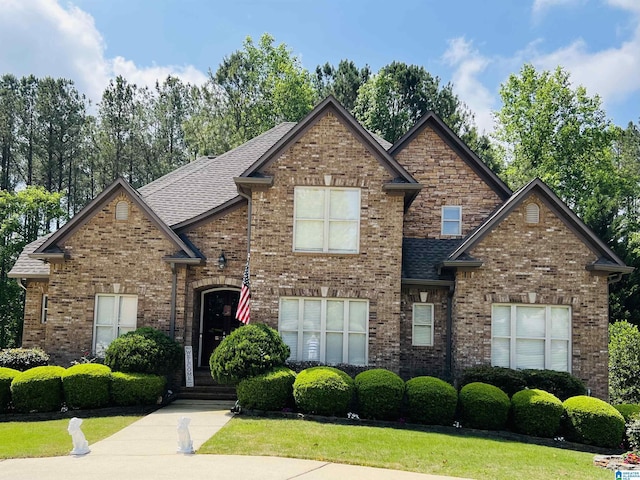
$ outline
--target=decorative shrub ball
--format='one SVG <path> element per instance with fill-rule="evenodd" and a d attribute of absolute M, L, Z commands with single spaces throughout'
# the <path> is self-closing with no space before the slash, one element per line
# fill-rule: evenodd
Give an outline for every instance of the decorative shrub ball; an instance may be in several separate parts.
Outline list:
<path fill-rule="evenodd" d="M 508 396 L 501 390 L 495 386 L 479 382 L 475 382 L 466 385 L 460 390 L 459 399 L 463 426 L 468 427 L 489 430 L 498 430 L 504 428 L 507 421 L 510 408 L 510 401 Z"/>
<path fill-rule="evenodd" d="M 640 404 L 622 404 L 618 405 L 612 405 L 621 413 L 625 420 L 625 422 L 629 422 L 633 417 L 637 417 L 640 412 Z"/>
<path fill-rule="evenodd" d="M 225 384 L 236 384 L 242 379 L 259 375 L 276 367 L 283 366 L 286 360 L 290 355 L 290 349 L 284 342 L 278 332 L 264 324 L 251 324 L 240 327 L 227 336 L 214 351 L 210 359 L 211 376 L 218 382 Z"/>
<path fill-rule="evenodd" d="M 20 371 L 10 368 L 0 367 L 0 412 L 4 411 L 9 403 L 11 399 L 11 391 L 10 387 L 13 380 L 20 372 Z"/>
<path fill-rule="evenodd" d="M 550 393 L 537 389 L 531 389 L 529 390 L 523 390 L 513 395 L 511 402 L 514 425 L 515 429 L 519 432 L 528 435 L 542 437 L 552 437 L 558 432 L 562 415 L 564 410 L 561 401 L 556 397 Z"/>
<path fill-rule="evenodd" d="M 156 404 L 158 400 L 163 395 L 166 382 L 165 377 L 151 374 L 128 373 L 120 372 L 113 372 L 111 375 L 111 397 L 114 404 L 119 406 L 134 405 L 149 405 Z"/>
<path fill-rule="evenodd" d="M 528 370 L 521 370 L 529 389 L 539 389 L 551 393 L 562 401 L 573 396 L 585 395 L 587 391 L 586 387 L 581 380 L 567 372 L 547 370 L 526 369 Z"/>
<path fill-rule="evenodd" d="M 398 419 L 405 388 L 404 382 L 397 374 L 385 369 L 372 369 L 358 374 L 354 379 L 359 412 L 364 418 L 375 419 Z"/>
<path fill-rule="evenodd" d="M 619 446 L 623 438 L 625 427 L 624 417 L 613 407 L 607 403 L 597 398 L 585 396 L 577 396 L 567 399 L 563 404 L 566 417 L 566 425 L 569 438 L 577 442 L 610 448 L 614 448 Z"/>
<path fill-rule="evenodd" d="M 62 381 L 65 400 L 68 407 L 76 409 L 96 408 L 108 405 L 110 400 L 111 369 L 105 365 L 89 363 L 91 364 L 81 364 L 75 365 L 67 369 L 62 377 Z"/>
<path fill-rule="evenodd" d="M 275 369 L 256 376 L 243 379 L 237 386 L 236 390 L 239 403 L 243 408 L 270 411 L 278 411 L 288 406 L 293 406 L 293 384 L 296 378 L 295 372 L 285 367 L 276 367 Z"/>
<path fill-rule="evenodd" d="M 406 384 L 406 391 L 407 397 L 409 418 L 414 422 L 432 425 L 451 425 L 454 420 L 458 399 L 458 394 L 455 388 L 448 383 L 438 378 L 427 376 L 411 378 Z"/>
<path fill-rule="evenodd" d="M 343 416 L 348 411 L 354 392 L 354 381 L 345 373 L 331 367 L 312 367 L 299 373 L 293 385 L 293 394 L 297 408 L 304 412 L 325 415 Z"/>
<path fill-rule="evenodd" d="M 17 411 L 25 413 L 34 411 L 41 412 L 54 411 L 60 409 L 63 401 L 63 397 L 62 382 L 61 378 L 65 371 L 64 367 L 54 366 L 39 366 L 20 373 L 13 380 L 11 384 L 11 392 L 13 404 Z"/>

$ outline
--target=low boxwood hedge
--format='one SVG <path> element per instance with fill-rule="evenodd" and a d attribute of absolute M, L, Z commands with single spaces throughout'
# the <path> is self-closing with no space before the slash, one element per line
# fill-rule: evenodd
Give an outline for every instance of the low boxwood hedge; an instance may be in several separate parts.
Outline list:
<path fill-rule="evenodd" d="M 299 373 L 293 385 L 293 394 L 297 408 L 304 412 L 325 415 L 332 415 L 341 416 L 347 412 L 351 404 L 354 392 L 354 382 L 347 374 L 335 368 L 329 367 L 313 367 Z"/>
<path fill-rule="evenodd" d="M 459 396 L 459 402 L 463 427 L 468 427 L 489 430 L 498 430 L 504 428 L 507 422 L 511 403 L 507 394 L 495 386 L 479 382 L 476 382 L 465 385 L 460 391 Z"/>
<path fill-rule="evenodd" d="M 114 372 L 111 375 L 111 398 L 113 403 L 118 406 L 135 405 L 149 405 L 156 404 L 159 398 L 162 398 L 166 381 L 165 377 L 157 375 L 149 374 Z"/>
<path fill-rule="evenodd" d="M 17 411 L 25 413 L 34 411 L 41 412 L 54 411 L 60 409 L 63 401 L 62 377 L 66 371 L 63 367 L 55 366 L 39 366 L 20 373 L 13 380 L 11 384 L 11 392 L 13 404 Z"/>
<path fill-rule="evenodd" d="M 243 408 L 270 411 L 277 411 L 289 406 L 293 406 L 293 384 L 296 378 L 296 374 L 291 369 L 284 367 L 279 367 L 257 376 L 244 379 L 237 386 L 236 390 L 239 403 Z"/>
<path fill-rule="evenodd" d="M 564 411 L 562 403 L 558 398 L 550 393 L 537 389 L 527 389 L 514 394 L 511 400 L 511 405 L 513 417 L 513 423 L 515 430 L 523 434 L 541 437 L 553 437 L 558 431 L 560 427 L 561 418 Z"/>
<path fill-rule="evenodd" d="M 354 379 L 358 409 L 361 416 L 370 419 L 376 419 L 389 420 L 398 418 L 405 390 L 405 383 L 397 374 L 385 369 L 373 369 L 359 373 Z"/>
<path fill-rule="evenodd" d="M 4 367 L 0 367 L 0 412 L 4 411 L 9 403 L 11 399 L 11 391 L 10 387 L 13 380 L 20 372 L 20 371 L 13 369 Z"/>
<path fill-rule="evenodd" d="M 406 391 L 409 417 L 413 422 L 434 425 L 451 425 L 454 420 L 458 399 L 458 394 L 455 388 L 448 383 L 438 378 L 426 376 L 411 378 L 406 384 Z"/>
<path fill-rule="evenodd" d="M 593 397 L 583 396 L 575 396 L 566 400 L 563 405 L 565 411 L 567 435 L 569 439 L 581 443 L 610 448 L 619 447 L 622 441 L 625 429 L 625 420 L 620 412 L 604 401 Z"/>
<path fill-rule="evenodd" d="M 614 405 L 614 408 L 620 412 L 624 418 L 625 422 L 629 422 L 633 417 L 637 417 L 640 412 L 640 404 L 620 404 L 618 405 Z"/>
<path fill-rule="evenodd" d="M 527 369 L 522 371 L 526 384 L 529 389 L 539 389 L 552 394 L 562 401 L 574 396 L 585 395 L 587 391 L 586 387 L 581 380 L 567 372 L 548 370 Z"/>
<path fill-rule="evenodd" d="M 111 369 L 105 365 L 97 364 L 78 364 L 67 369 L 62 377 L 62 381 L 65 400 L 68 407 L 75 409 L 96 408 L 108 405 L 110 401 L 110 397 Z"/>

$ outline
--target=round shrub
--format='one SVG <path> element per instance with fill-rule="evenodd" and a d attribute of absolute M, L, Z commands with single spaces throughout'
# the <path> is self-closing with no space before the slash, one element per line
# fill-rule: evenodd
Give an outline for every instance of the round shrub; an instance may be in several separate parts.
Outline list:
<path fill-rule="evenodd" d="M 115 372 L 142 373 L 149 373 L 157 375 L 171 375 L 180 367 L 182 360 L 182 348 L 180 344 L 159 330 L 149 327 L 142 327 L 116 338 L 105 351 L 104 363 Z"/>
<path fill-rule="evenodd" d="M 110 401 L 110 397 L 111 369 L 105 365 L 97 364 L 78 364 L 67 369 L 62 377 L 63 390 L 66 403 L 68 407 L 76 409 L 92 408 L 96 408 L 108 405 Z"/>
<path fill-rule="evenodd" d="M 625 422 L 629 422 L 633 417 L 638 417 L 638 413 L 640 413 L 640 404 L 621 404 L 619 405 L 614 405 L 614 408 L 620 412 L 624 418 Z"/>
<path fill-rule="evenodd" d="M 607 403 L 597 398 L 585 396 L 576 396 L 568 399 L 563 403 L 566 417 L 566 425 L 569 438 L 577 442 L 611 448 L 618 447 L 622 441 L 625 428 L 624 417 L 613 407 Z"/>
<path fill-rule="evenodd" d="M 498 387 L 510 397 L 515 393 L 528 387 L 526 380 L 522 371 L 501 367 L 495 367 L 485 366 L 472 367 L 464 370 L 459 383 L 461 388 L 470 383 L 479 382 L 489 384 Z"/>
<path fill-rule="evenodd" d="M 48 365 L 49 357 L 44 351 L 38 348 L 14 348 L 10 349 L 4 349 L 0 350 L 0 367 L 11 368 L 20 371 L 25 371 L 31 368 Z"/>
<path fill-rule="evenodd" d="M 404 382 L 399 376 L 389 370 L 381 369 L 372 369 L 358 374 L 354 379 L 359 413 L 365 418 L 374 419 L 397 419 L 404 394 L 405 387 Z"/>
<path fill-rule="evenodd" d="M 43 412 L 54 411 L 60 409 L 63 399 L 62 381 L 61 378 L 65 371 L 64 367 L 54 366 L 39 366 L 20 373 L 13 380 L 11 386 L 11 392 L 13 404 L 17 411 L 25 413 L 34 411 Z"/>
<path fill-rule="evenodd" d="M 134 405 L 147 405 L 156 404 L 159 397 L 163 396 L 166 381 L 164 377 L 159 375 L 135 373 L 113 372 L 111 375 L 111 397 L 114 404 L 119 406 Z"/>
<path fill-rule="evenodd" d="M 245 378 L 239 382 L 236 389 L 238 400 L 240 404 L 243 408 L 269 411 L 275 411 L 280 410 L 293 403 L 293 386 L 296 376 L 295 372 L 285 367 L 279 367 L 254 377 Z"/>
<path fill-rule="evenodd" d="M 448 383 L 438 378 L 426 376 L 411 378 L 406 384 L 406 390 L 408 406 L 408 415 L 412 422 L 434 425 L 451 425 L 454 420 L 458 399 L 458 394 L 455 388 Z"/>
<path fill-rule="evenodd" d="M 20 371 L 13 369 L 4 367 L 0 367 L 0 412 L 4 411 L 9 403 L 11 399 L 11 392 L 10 387 L 13 380 L 20 372 Z"/>
<path fill-rule="evenodd" d="M 537 389 L 528 389 L 515 393 L 511 399 L 511 403 L 513 415 L 514 427 L 519 432 L 528 435 L 542 437 L 552 437 L 558 432 L 562 415 L 564 411 L 562 403 L 557 397 L 550 393 Z"/>
<path fill-rule="evenodd" d="M 503 428 L 507 421 L 510 408 L 510 400 L 506 393 L 495 386 L 479 382 L 476 382 L 465 385 L 460 391 L 459 398 L 463 425 L 467 427 L 490 430 L 498 430 Z"/>
<path fill-rule="evenodd" d="M 354 388 L 353 380 L 346 373 L 331 367 L 312 367 L 299 373 L 293 385 L 293 394 L 296 405 L 301 411 L 323 415 L 333 415 L 340 416 L 346 413 L 350 405 L 353 396 Z"/>
<path fill-rule="evenodd" d="M 548 370 L 526 369 L 521 372 L 525 379 L 528 388 L 542 390 L 552 394 L 562 401 L 574 396 L 583 395 L 587 393 L 586 387 L 581 380 L 567 372 Z"/>
<path fill-rule="evenodd" d="M 221 342 L 210 358 L 211 374 L 217 382 L 225 384 L 236 384 L 242 379 L 259 375 L 276 367 L 283 366 L 290 353 L 289 347 L 285 344 L 277 331 L 264 324 L 249 324 L 235 330 Z"/>

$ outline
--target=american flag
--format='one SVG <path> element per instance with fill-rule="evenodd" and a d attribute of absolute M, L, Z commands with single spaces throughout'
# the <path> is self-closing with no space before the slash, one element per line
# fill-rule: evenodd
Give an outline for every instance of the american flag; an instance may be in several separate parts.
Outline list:
<path fill-rule="evenodd" d="M 248 324 L 250 321 L 250 299 L 249 276 L 249 255 L 248 253 L 247 260 L 243 276 L 242 284 L 239 301 L 236 313 L 236 319 L 245 324 Z"/>

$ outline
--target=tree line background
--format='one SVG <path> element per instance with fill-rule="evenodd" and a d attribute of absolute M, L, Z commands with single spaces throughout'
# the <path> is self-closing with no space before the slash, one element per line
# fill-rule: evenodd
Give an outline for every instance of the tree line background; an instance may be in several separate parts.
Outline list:
<path fill-rule="evenodd" d="M 219 155 L 239 145 L 283 121 L 299 121 L 325 96 L 332 93 L 367 129 L 394 143 L 426 112 L 432 109 L 515 191 L 532 178 L 541 177 L 627 264 L 640 268 L 640 121 L 621 127 L 610 122 L 599 97 L 571 84 L 569 74 L 560 66 L 554 71 L 538 71 L 527 63 L 500 86 L 501 108 L 495 112 L 495 131 L 490 137 L 478 131 L 472 111 L 454 94 L 454 86 L 427 72 L 422 66 L 394 62 L 373 73 L 367 65 L 357 66 L 353 61 L 341 60 L 337 66 L 327 63 L 307 72 L 297 56 L 284 44 L 278 44 L 266 33 L 257 43 L 248 37 L 241 49 L 228 55 L 202 86 L 190 85 L 171 75 L 151 88 L 137 86 L 121 76 L 111 80 L 97 105 L 92 105 L 71 79 L 27 76 L 19 78 L 7 73 L 0 78 L 0 348 L 19 345 L 22 326 L 24 292 L 19 283 L 6 276 L 24 245 L 62 225 L 120 175 L 137 188 L 203 155 Z M 640 325 L 640 274 L 637 270 L 611 286 L 611 320 L 626 320 Z"/>

